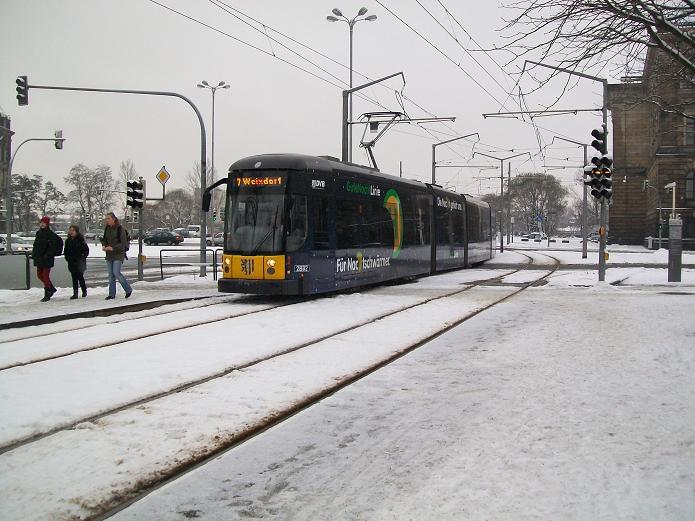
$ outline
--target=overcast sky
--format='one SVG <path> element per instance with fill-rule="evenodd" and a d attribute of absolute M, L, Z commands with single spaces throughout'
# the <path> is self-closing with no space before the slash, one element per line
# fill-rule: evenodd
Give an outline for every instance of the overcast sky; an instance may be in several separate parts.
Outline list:
<path fill-rule="evenodd" d="M 232 88 L 216 93 L 216 171 L 223 175 L 234 160 L 253 154 L 287 152 L 340 156 L 341 89 L 278 60 L 274 54 L 337 84 L 348 81 L 348 69 L 286 39 L 274 31 L 279 31 L 343 64 L 348 64 L 348 25 L 325 20 L 333 6 L 352 16 L 364 5 L 378 20 L 356 24 L 354 47 L 355 85 L 371 79 L 403 70 L 407 81 L 403 94 L 434 115 L 456 117 L 456 123 L 426 125 L 439 132 L 440 139 L 479 131 L 481 141 L 474 150 L 500 156 L 529 151 L 534 159 L 520 158 L 512 161 L 512 172 L 544 172 L 538 144 L 549 145 L 555 132 L 582 141 L 601 120 L 598 113 L 538 118 L 541 128 L 513 119 L 483 119 L 482 113 L 503 110 L 520 110 L 516 96 L 508 96 L 516 80 L 517 63 L 504 66 L 510 55 L 497 53 L 471 52 L 480 65 L 461 49 L 479 49 L 457 22 L 483 47 L 502 46 L 505 11 L 495 0 L 441 0 L 454 16 L 449 19 L 437 0 L 419 0 L 459 41 L 461 46 L 433 21 L 416 0 L 381 0 L 389 8 L 453 60 L 454 64 L 373 0 L 294 0 L 222 0 L 225 4 L 265 24 L 266 29 L 248 20 L 258 31 L 206 0 L 156 0 L 229 35 L 225 36 L 147 0 L 0 0 L 4 35 L 0 56 L 0 109 L 12 119 L 15 146 L 26 137 L 49 137 L 60 128 L 68 140 L 61 152 L 48 143 L 29 143 L 18 153 L 14 173 L 39 174 L 65 188 L 64 177 L 75 163 L 109 165 L 116 174 L 121 160 L 132 159 L 139 174 L 151 181 L 163 164 L 172 176 L 168 188 L 181 187 L 200 154 L 200 131 L 193 111 L 182 101 L 170 98 L 31 90 L 27 107 L 16 106 L 15 76 L 28 75 L 30 84 L 175 91 L 189 97 L 201 110 L 210 136 L 211 92 L 195 87 L 203 79 L 214 85 L 223 80 Z M 404 177 L 429 180 L 432 136 L 416 126 L 400 125 L 380 139 L 374 151 L 381 171 L 398 175 L 399 161 L 403 161 Z M 475 168 L 442 168 L 438 173 L 439 182 L 473 194 L 499 191 L 499 181 L 475 178 L 499 175 L 494 171 Z M 563 108 L 601 107 L 600 85 L 584 81 L 558 104 Z M 451 148 L 439 147 L 438 160 L 498 167 L 499 163 L 476 155 L 471 161 L 472 142 L 462 141 Z M 581 149 L 557 142 L 545 150 L 545 165 L 581 164 Z M 373 87 L 363 92 L 391 110 L 401 110 L 395 94 L 403 85 L 394 79 L 385 87 Z M 530 107 L 539 108 L 560 91 L 559 81 L 524 99 Z M 576 170 L 549 170 L 577 193 Z M 384 108 L 355 97 L 355 115 Z M 407 100 L 404 107 L 411 118 L 429 116 Z M 365 151 L 354 146 L 353 161 L 367 164 Z M 275 38 L 295 49 L 304 58 L 293 54 L 269 38 Z M 522 77 L 521 87 L 528 92 L 533 83 Z M 259 51 L 235 40 L 231 36 L 255 46 Z M 304 57 L 327 70 L 321 72 Z"/>

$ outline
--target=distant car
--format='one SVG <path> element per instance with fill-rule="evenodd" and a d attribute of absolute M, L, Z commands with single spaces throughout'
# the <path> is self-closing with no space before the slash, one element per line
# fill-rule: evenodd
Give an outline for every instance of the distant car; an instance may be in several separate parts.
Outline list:
<path fill-rule="evenodd" d="M 597 243 L 600 241 L 600 237 L 598 233 L 592 233 L 588 235 L 588 239 L 590 242 L 594 242 Z"/>
<path fill-rule="evenodd" d="M 208 236 L 206 239 L 206 244 L 209 246 L 222 246 L 224 243 L 224 234 L 221 232 L 214 234 L 214 236 Z"/>
<path fill-rule="evenodd" d="M 190 230 L 186 228 L 177 228 L 173 230 L 173 233 L 180 235 L 185 238 L 189 238 L 192 237 Z"/>
<path fill-rule="evenodd" d="M 33 249 L 33 239 L 27 238 L 23 238 L 12 235 L 11 240 L 12 250 L 18 252 L 31 252 Z M 6 251 L 6 241 L 5 237 L 0 237 L 0 251 Z"/>
<path fill-rule="evenodd" d="M 143 242 L 148 245 L 158 245 L 162 244 L 171 245 L 178 245 L 183 242 L 183 238 L 181 235 L 175 234 L 169 231 L 164 230 L 162 231 L 155 231 L 151 233 L 147 234 L 143 237 Z"/>
<path fill-rule="evenodd" d="M 86 231 L 81 235 L 87 240 L 96 240 L 101 237 L 100 236 L 100 232 L 92 231 Z"/>
<path fill-rule="evenodd" d="M 201 230 L 201 226 L 199 225 L 189 225 L 188 224 L 187 229 L 189 232 L 189 237 L 193 237 L 195 238 L 200 237 Z"/>

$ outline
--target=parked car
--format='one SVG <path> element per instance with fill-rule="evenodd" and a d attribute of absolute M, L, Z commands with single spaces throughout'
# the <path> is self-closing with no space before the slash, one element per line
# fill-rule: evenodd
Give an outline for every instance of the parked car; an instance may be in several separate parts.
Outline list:
<path fill-rule="evenodd" d="M 181 235 L 175 234 L 167 230 L 163 230 L 161 231 L 155 231 L 145 235 L 143 238 L 143 242 L 148 245 L 158 245 L 162 244 L 171 245 L 178 245 L 183 242 L 183 238 Z"/>
<path fill-rule="evenodd" d="M 209 236 L 206 238 L 206 242 L 207 246 L 222 246 L 224 243 L 224 235 L 221 231 L 217 233 L 213 235 L 215 236 Z"/>
<path fill-rule="evenodd" d="M 96 240 L 100 238 L 102 232 L 94 231 L 89 230 L 91 231 L 86 231 L 83 233 L 83 237 L 87 240 Z"/>
<path fill-rule="evenodd" d="M 592 242 L 597 243 L 600 241 L 600 237 L 598 233 L 594 232 L 593 232 L 588 235 L 588 241 Z"/>

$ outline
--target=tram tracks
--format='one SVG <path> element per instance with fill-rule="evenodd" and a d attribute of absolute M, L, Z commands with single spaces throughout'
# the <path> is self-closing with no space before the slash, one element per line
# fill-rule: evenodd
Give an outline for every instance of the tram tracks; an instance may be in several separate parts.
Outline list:
<path fill-rule="evenodd" d="M 152 476 L 134 480 L 135 488 L 120 491 L 92 512 L 95 520 L 108 517 L 135 501 L 143 497 L 162 485 L 175 479 L 255 435 L 283 421 L 320 400 L 418 348 L 475 316 L 509 299 L 550 276 L 558 267 L 559 263 L 555 267 L 549 266 L 548 273 L 513 290 L 500 298 L 495 297 L 494 301 L 443 325 L 431 334 L 399 349 L 396 353 L 354 374 L 340 380 L 318 393 L 311 394 L 280 413 L 268 416 L 265 420 L 252 425 L 246 425 L 242 433 L 230 438 L 221 437 L 222 443 L 207 450 L 192 452 L 188 458 L 174 458 L 176 465 Z M 530 257 L 528 265 L 473 283 L 465 283 L 466 287 L 428 298 L 421 302 L 391 311 L 312 340 L 304 342 L 268 356 L 261 357 L 246 364 L 230 367 L 223 371 L 129 403 L 72 423 L 58 426 L 50 431 L 33 436 L 4 447 L 2 452 L 7 453 L 63 431 L 76 428 L 79 423 L 97 422 L 102 419 L 130 409 L 139 409 L 151 402 L 207 383 L 236 371 L 244 371 L 267 362 L 271 363 L 306 348 L 337 337 L 355 332 L 361 328 L 428 304 L 488 285 L 532 265 L 533 261 Z"/>
<path fill-rule="evenodd" d="M 425 298 L 413 304 L 401 306 L 396 308 L 331 332 L 291 346 L 266 356 L 257 358 L 242 364 L 233 364 L 213 373 L 181 383 L 159 392 L 149 394 L 91 415 L 85 415 L 67 422 L 57 424 L 48 429 L 19 438 L 0 446 L 0 455 L 66 430 L 70 430 L 82 423 L 94 422 L 131 408 L 141 406 L 154 401 L 195 387 L 228 375 L 236 371 L 240 371 L 341 335 L 417 307 L 423 306 L 431 302 L 451 297 L 471 290 L 482 285 L 497 283 L 503 278 L 522 270 L 527 266 L 523 266 L 514 270 L 505 270 L 502 274 L 475 282 L 464 282 L 464 287 Z M 22 366 L 26 367 L 34 364 L 52 361 L 81 353 L 112 347 L 146 337 L 152 337 L 152 333 L 132 338 L 95 345 L 79 350 L 2 368 L 0 371 Z M 221 321 L 240 318 L 291 305 L 297 303 L 293 301 L 270 307 L 213 320 L 200 321 L 201 323 L 184 325 L 156 333 L 155 336 Z"/>
<path fill-rule="evenodd" d="M 293 406 L 284 410 L 282 414 L 271 417 L 266 421 L 258 423 L 234 438 L 210 451 L 205 455 L 181 463 L 166 476 L 154 480 L 148 485 L 136 492 L 119 498 L 120 502 L 104 512 L 88 518 L 92 521 L 100 521 L 109 518 L 163 486 L 178 479 L 189 472 L 204 465 L 268 429 L 274 427 L 331 395 L 373 373 L 432 341 L 476 316 L 512 298 L 527 289 L 547 280 L 560 267 L 560 262 L 554 258 L 555 264 L 548 267 L 547 273 L 504 296 L 454 321 L 447 323 L 436 331 L 423 338 L 419 339 L 390 356 L 353 375 L 343 379 L 328 388 L 307 397 Z M 494 279 L 490 279 L 473 284 L 456 292 L 432 300 L 446 298 L 485 285 Z M 507 273 L 493 278 L 500 279 L 524 269 L 520 268 L 511 273 Z M 258 360 L 256 364 L 283 356 L 282 353 L 263 360 Z M 527 267 L 533 265 L 534 259 L 530 256 Z M 372 323 L 384 318 L 376 318 Z M 409 306 L 409 310 L 418 306 Z"/>

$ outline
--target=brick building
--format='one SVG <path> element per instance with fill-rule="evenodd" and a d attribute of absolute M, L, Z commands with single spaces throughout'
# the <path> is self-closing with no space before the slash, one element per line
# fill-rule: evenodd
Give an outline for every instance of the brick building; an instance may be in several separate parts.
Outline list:
<path fill-rule="evenodd" d="M 683 220 L 684 248 L 695 249 L 695 120 L 661 109 L 653 100 L 695 115 L 695 83 L 680 80 L 673 75 L 659 73 L 671 64 L 663 52 L 656 49 L 648 49 L 642 76 L 625 78 L 622 83 L 608 86 L 608 106 L 611 111 L 613 128 L 611 152 L 614 158 L 613 181 L 613 203 L 610 209 L 610 242 L 625 244 L 643 244 L 646 237 L 658 237 L 659 207 L 661 203 L 663 224 L 662 232 L 664 237 L 668 237 L 668 220 L 672 204 L 672 194 L 663 187 L 670 182 L 676 182 L 676 212 Z M 644 180 L 653 188 L 644 189 Z"/>

